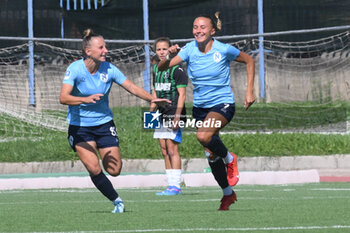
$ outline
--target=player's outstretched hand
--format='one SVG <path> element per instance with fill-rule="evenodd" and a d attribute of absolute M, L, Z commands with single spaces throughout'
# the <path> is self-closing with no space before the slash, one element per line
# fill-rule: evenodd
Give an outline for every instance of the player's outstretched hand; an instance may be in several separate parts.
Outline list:
<path fill-rule="evenodd" d="M 247 109 L 248 111 L 248 109 L 255 101 L 255 100 L 252 102 L 245 102 L 244 106 L 246 111 Z"/>
<path fill-rule="evenodd" d="M 247 95 L 246 96 L 246 100 L 245 98 L 244 104 L 245 110 L 249 110 L 247 109 L 255 102 L 255 98 L 253 94 L 249 94 Z"/>
<path fill-rule="evenodd" d="M 156 98 L 151 101 L 151 102 L 156 104 L 160 107 L 163 107 L 167 105 L 165 104 L 171 104 L 171 101 L 167 99 L 163 98 Z"/>

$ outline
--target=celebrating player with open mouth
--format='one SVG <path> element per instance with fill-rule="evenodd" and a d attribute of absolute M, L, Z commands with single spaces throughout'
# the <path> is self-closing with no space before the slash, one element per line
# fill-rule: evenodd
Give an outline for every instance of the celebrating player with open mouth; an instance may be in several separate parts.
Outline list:
<path fill-rule="evenodd" d="M 234 95 L 230 86 L 230 62 L 235 61 L 247 64 L 246 65 L 248 81 L 244 105 L 247 110 L 255 101 L 253 90 L 254 83 L 255 67 L 254 60 L 247 54 L 228 44 L 222 43 L 213 38 L 216 32 L 221 29 L 221 23 L 217 12 L 214 18 L 206 15 L 202 15 L 194 19 L 192 32 L 195 40 L 186 44 L 180 51 L 179 45 L 174 45 L 169 48 L 169 54 L 168 59 L 161 61 L 158 66 L 160 70 L 164 70 L 168 68 L 179 64 L 183 62 L 187 62 L 187 71 L 194 87 L 193 92 L 193 117 L 198 121 L 206 121 L 210 119 L 214 119 L 222 123 L 220 127 L 198 127 L 196 136 L 198 140 L 204 147 L 213 174 L 216 180 L 223 191 L 223 196 L 219 210 L 228 210 L 230 205 L 237 200 L 236 195 L 231 186 L 236 185 L 239 179 L 239 174 L 237 166 L 237 156 L 229 152 L 219 137 L 219 132 L 225 125 L 231 121 L 235 112 L 235 108 Z"/>
<path fill-rule="evenodd" d="M 106 61 L 106 55 L 108 51 L 102 36 L 94 33 L 90 28 L 84 31 L 83 44 L 83 52 L 84 58 L 74 62 L 67 68 L 63 82 L 60 95 L 60 103 L 69 105 L 67 118 L 69 123 L 68 136 L 69 142 L 73 150 L 76 151 L 80 159 L 89 172 L 92 181 L 98 190 L 110 200 L 112 201 L 115 207 L 112 212 L 116 213 L 120 213 L 124 212 L 124 203 L 102 170 L 97 152 L 99 153 L 105 171 L 112 176 L 117 176 L 121 173 L 122 163 L 119 146 L 119 141 L 111 110 L 108 105 L 109 102 L 108 97 L 113 82 L 117 83 L 130 93 L 143 99 L 155 103 L 163 104 L 170 101 L 166 99 L 157 99 L 143 89 L 137 86 L 127 78 L 112 64 Z"/>

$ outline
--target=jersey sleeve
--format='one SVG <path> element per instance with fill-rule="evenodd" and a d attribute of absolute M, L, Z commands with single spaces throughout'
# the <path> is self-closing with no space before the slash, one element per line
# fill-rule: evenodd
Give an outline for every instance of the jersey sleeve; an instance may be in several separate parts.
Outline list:
<path fill-rule="evenodd" d="M 64 84 L 68 84 L 74 86 L 75 80 L 77 76 L 75 72 L 74 71 L 71 66 L 69 66 L 66 71 L 64 76 L 63 83 Z"/>
<path fill-rule="evenodd" d="M 127 79 L 125 75 L 116 67 L 113 64 L 112 66 L 112 70 L 113 78 L 112 76 L 113 81 L 119 85 L 120 85 Z"/>
<path fill-rule="evenodd" d="M 177 55 L 183 60 L 181 61 L 188 62 L 189 56 L 189 52 L 190 48 L 189 44 L 186 44 L 185 46 L 181 48 L 181 49 Z"/>
<path fill-rule="evenodd" d="M 188 82 L 188 78 L 186 74 L 182 68 L 181 67 L 177 67 L 174 72 L 174 77 L 176 85 L 176 88 L 185 87 L 187 86 Z"/>
<path fill-rule="evenodd" d="M 232 61 L 236 59 L 240 54 L 240 50 L 239 50 L 235 47 L 231 45 L 229 45 L 227 49 L 227 55 L 226 55 L 229 61 Z"/>

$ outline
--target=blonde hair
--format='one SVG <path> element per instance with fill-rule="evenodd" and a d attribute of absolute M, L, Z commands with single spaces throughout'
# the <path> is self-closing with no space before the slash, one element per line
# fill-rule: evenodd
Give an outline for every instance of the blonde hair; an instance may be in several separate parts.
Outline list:
<path fill-rule="evenodd" d="M 216 22 L 216 28 L 219 32 L 222 28 L 222 23 L 219 17 L 220 12 L 218 10 L 215 14 Z"/>
<path fill-rule="evenodd" d="M 85 57 L 87 56 L 85 52 L 85 48 L 89 47 L 90 46 L 90 42 L 93 37 L 102 37 L 101 35 L 94 33 L 92 29 L 88 28 L 89 29 L 84 30 L 83 36 L 82 49 L 83 56 Z"/>

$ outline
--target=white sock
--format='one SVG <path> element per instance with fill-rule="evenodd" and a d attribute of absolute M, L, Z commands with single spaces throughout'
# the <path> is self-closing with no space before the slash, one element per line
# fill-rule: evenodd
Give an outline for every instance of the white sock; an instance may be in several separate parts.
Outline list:
<path fill-rule="evenodd" d="M 168 186 L 171 186 L 172 178 L 172 174 L 171 169 L 166 169 L 165 172 L 166 170 L 166 174 Z"/>
<path fill-rule="evenodd" d="M 223 191 L 223 195 L 226 196 L 232 195 L 233 191 L 231 187 L 232 186 L 227 186 L 226 188 L 222 189 Z"/>
<path fill-rule="evenodd" d="M 234 158 L 233 157 L 230 152 L 227 152 L 227 156 L 223 159 L 225 164 L 228 164 L 232 162 Z"/>
<path fill-rule="evenodd" d="M 182 170 L 180 169 L 172 169 L 172 186 L 177 186 L 175 187 L 180 188 L 182 175 Z"/>
<path fill-rule="evenodd" d="M 121 198 L 120 197 L 119 195 L 118 198 L 115 199 L 114 202 L 118 201 L 119 202 L 123 202 Z"/>

